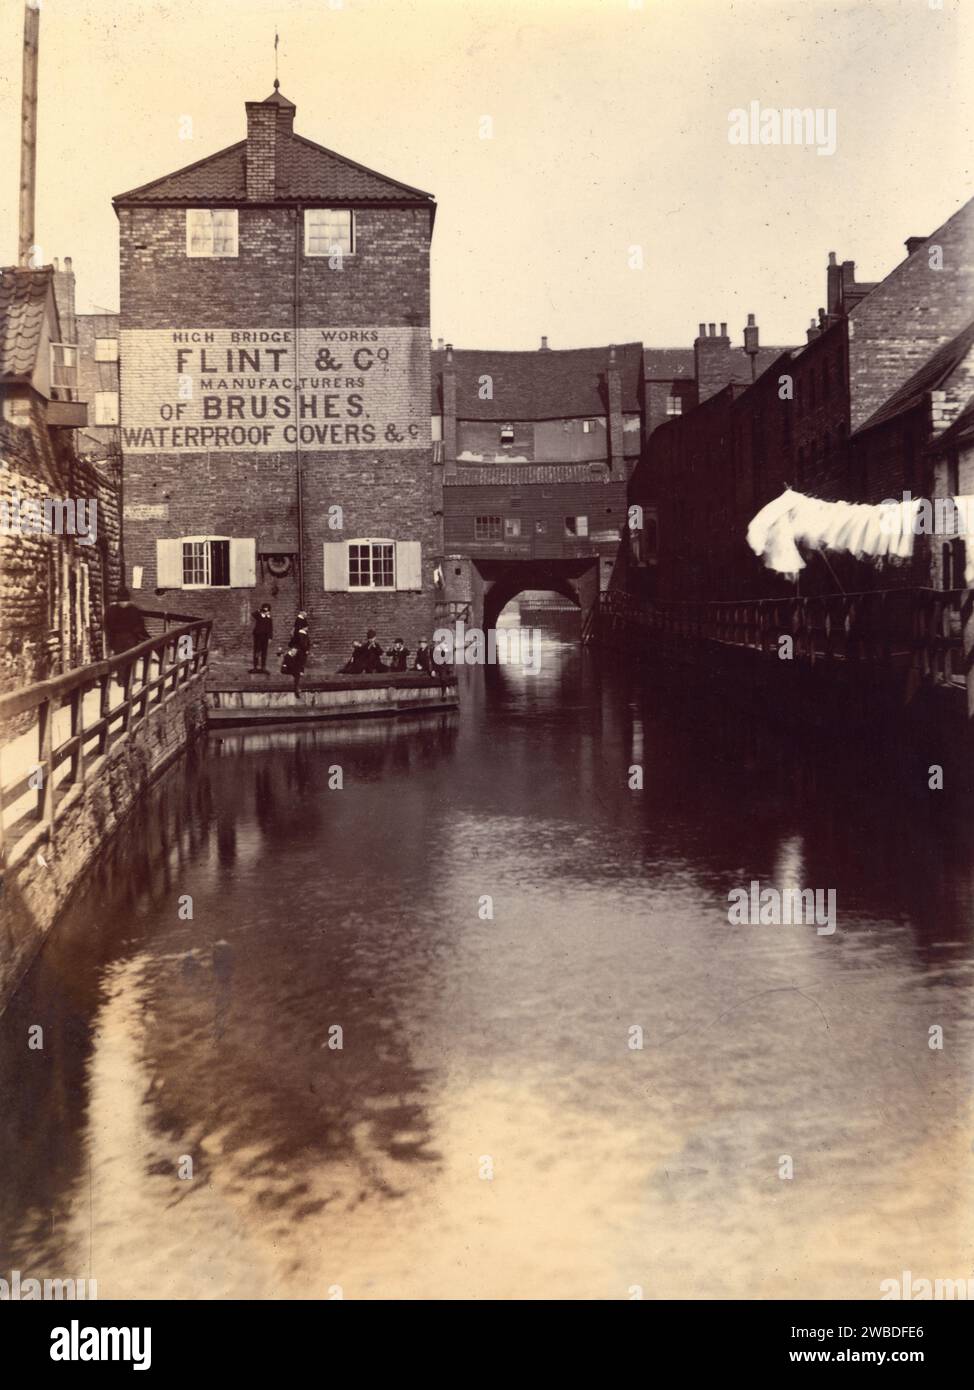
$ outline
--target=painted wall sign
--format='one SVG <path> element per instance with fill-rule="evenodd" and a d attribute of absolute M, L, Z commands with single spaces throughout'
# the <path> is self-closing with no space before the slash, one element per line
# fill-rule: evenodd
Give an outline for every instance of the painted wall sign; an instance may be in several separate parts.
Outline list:
<path fill-rule="evenodd" d="M 169 514 L 169 503 L 155 504 L 133 504 L 123 505 L 123 520 L 168 520 Z"/>
<path fill-rule="evenodd" d="M 122 330 L 120 337 L 122 447 L 126 454 L 263 451 L 293 452 L 297 442 L 309 452 L 431 448 L 428 331 L 419 328 L 376 327 L 372 328 L 301 328 L 296 349 L 291 329 Z"/>

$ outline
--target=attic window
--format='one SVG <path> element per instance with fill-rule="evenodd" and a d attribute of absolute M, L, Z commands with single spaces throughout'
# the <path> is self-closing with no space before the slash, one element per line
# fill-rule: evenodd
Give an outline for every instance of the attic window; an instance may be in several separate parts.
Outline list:
<path fill-rule="evenodd" d="M 514 442 L 515 433 L 513 424 L 503 424 L 500 429 L 500 442 L 503 444 L 510 444 Z"/>
<path fill-rule="evenodd" d="M 307 209 L 304 214 L 305 256 L 334 257 L 352 255 L 354 250 L 354 224 L 352 211 L 347 209 Z"/>
<path fill-rule="evenodd" d="M 188 257 L 238 257 L 238 213 L 236 209 L 188 209 L 186 215 L 186 249 Z"/>

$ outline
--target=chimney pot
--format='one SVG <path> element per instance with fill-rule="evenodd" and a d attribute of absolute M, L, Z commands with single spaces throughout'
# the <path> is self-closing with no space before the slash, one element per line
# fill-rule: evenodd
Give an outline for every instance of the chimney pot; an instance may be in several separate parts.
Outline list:
<path fill-rule="evenodd" d="M 755 316 L 753 313 L 749 313 L 747 317 L 747 326 L 751 327 L 755 326 Z"/>
<path fill-rule="evenodd" d="M 727 337 L 727 325 L 725 321 L 720 324 L 720 337 Z"/>
<path fill-rule="evenodd" d="M 548 341 L 547 336 L 542 336 L 541 338 L 539 351 L 545 351 L 549 350 L 548 345 Z"/>
<path fill-rule="evenodd" d="M 701 339 L 706 336 L 706 326 L 702 321 L 699 325 L 699 331 L 698 335 Z"/>
<path fill-rule="evenodd" d="M 837 263 L 837 254 L 833 251 L 828 252 L 828 262 L 830 266 L 835 266 Z"/>
<path fill-rule="evenodd" d="M 444 347 L 444 339 L 440 336 L 437 340 L 437 350 L 442 351 Z"/>
<path fill-rule="evenodd" d="M 53 257 L 53 265 L 55 272 L 59 272 L 60 268 L 59 263 L 59 257 Z"/>
<path fill-rule="evenodd" d="M 72 257 L 66 256 L 64 260 L 65 271 L 68 273 L 72 273 L 72 263 L 73 265 Z"/>

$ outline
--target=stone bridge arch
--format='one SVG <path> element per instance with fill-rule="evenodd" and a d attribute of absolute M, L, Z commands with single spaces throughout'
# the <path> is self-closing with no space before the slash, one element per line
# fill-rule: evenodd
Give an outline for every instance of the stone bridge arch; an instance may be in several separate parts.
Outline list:
<path fill-rule="evenodd" d="M 495 627 L 501 611 L 512 599 L 525 590 L 545 590 L 559 593 L 577 605 L 580 611 L 583 631 L 598 600 L 599 588 L 599 561 L 597 556 L 581 560 L 556 560 L 544 562 L 519 560 L 475 561 L 478 581 L 475 588 L 470 622 L 486 631 Z"/>

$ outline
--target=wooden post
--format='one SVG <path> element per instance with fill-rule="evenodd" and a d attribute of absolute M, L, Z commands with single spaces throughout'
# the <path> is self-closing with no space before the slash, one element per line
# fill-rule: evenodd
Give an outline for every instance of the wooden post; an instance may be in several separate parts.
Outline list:
<path fill-rule="evenodd" d="M 37 122 L 39 21 L 40 17 L 39 0 L 29 0 L 25 7 L 23 53 L 22 107 L 18 261 L 24 267 L 30 264 L 34 255 Z"/>
<path fill-rule="evenodd" d="M 967 716 L 969 720 L 974 719 L 974 590 L 968 589 L 964 592 L 961 602 L 961 614 L 964 668 L 967 698 Z"/>
<path fill-rule="evenodd" d="M 53 778 L 52 755 L 52 729 L 54 712 L 51 699 L 47 699 L 39 706 L 38 717 L 39 765 L 43 782 L 38 791 L 37 809 L 38 817 L 42 824 L 50 827 L 53 820 Z"/>

